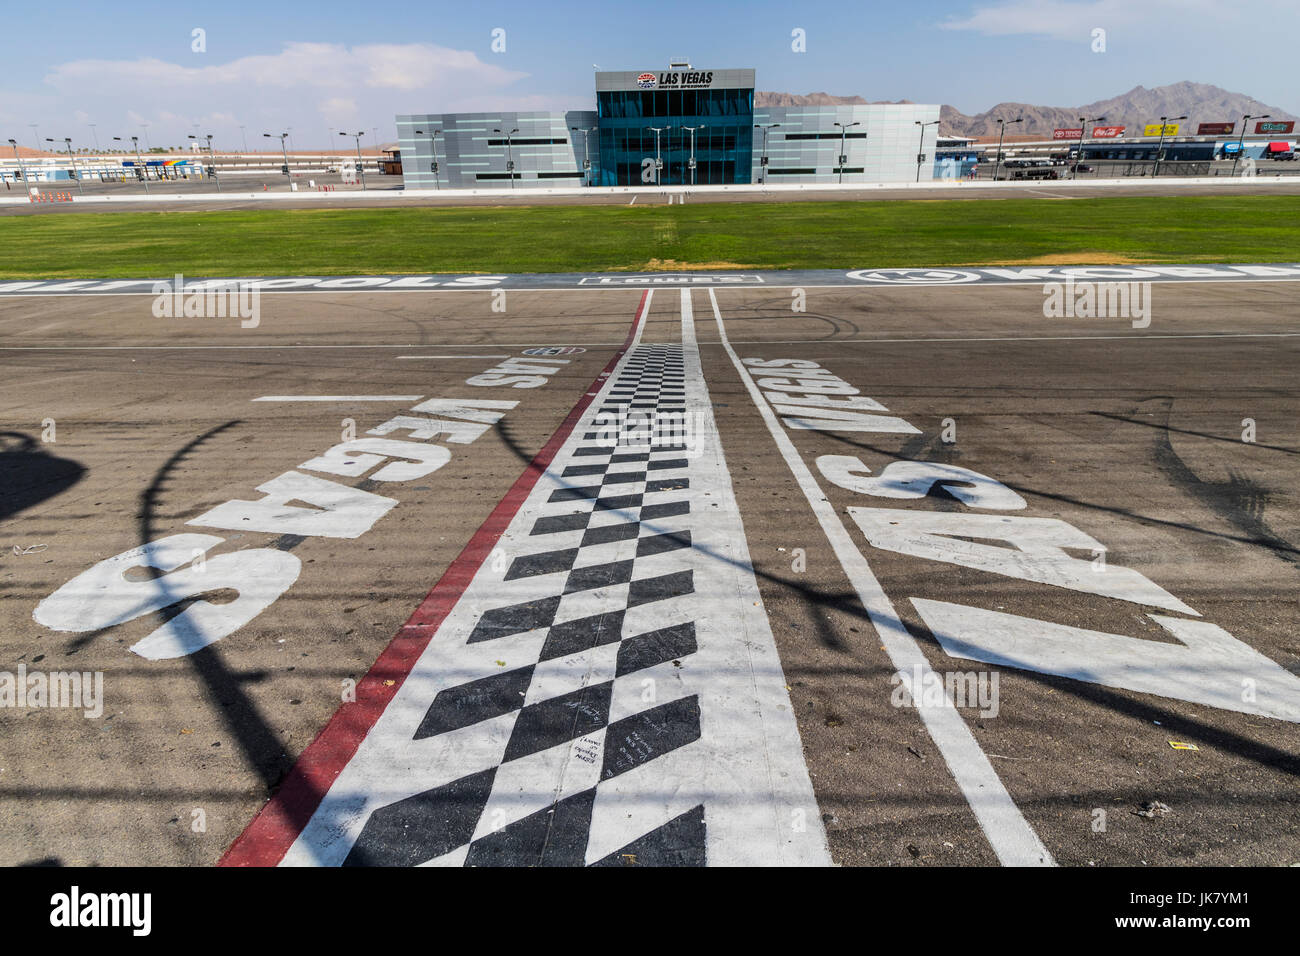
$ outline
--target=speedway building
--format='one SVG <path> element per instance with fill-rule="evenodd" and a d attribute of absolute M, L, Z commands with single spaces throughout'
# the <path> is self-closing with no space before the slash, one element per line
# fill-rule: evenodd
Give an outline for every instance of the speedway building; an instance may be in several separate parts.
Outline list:
<path fill-rule="evenodd" d="M 660 185 L 778 183 L 893 182 L 933 179 L 938 104 L 754 107 L 755 71 L 751 69 L 699 69 L 677 62 L 666 70 L 595 73 L 595 110 L 398 115 L 396 119 L 406 188 L 479 188 L 563 186 L 640 186 L 657 181 Z"/>

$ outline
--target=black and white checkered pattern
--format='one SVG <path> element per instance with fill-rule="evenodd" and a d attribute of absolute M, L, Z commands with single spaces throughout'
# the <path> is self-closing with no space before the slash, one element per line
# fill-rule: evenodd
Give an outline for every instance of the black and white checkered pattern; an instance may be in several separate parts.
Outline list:
<path fill-rule="evenodd" d="M 648 669 L 687 658 L 696 652 L 696 624 L 675 601 L 694 592 L 693 572 L 680 558 L 692 545 L 689 458 L 685 444 L 651 444 L 648 432 L 584 431 L 580 439 L 547 472 L 556 485 L 532 520 L 525 540 L 508 559 L 499 595 L 476 619 L 466 643 L 477 645 L 538 631 L 546 635 L 534 660 L 510 659 L 502 671 L 442 689 L 430 703 L 414 737 L 423 740 L 515 715 L 499 764 L 379 808 L 369 815 L 345 862 L 352 865 L 403 865 L 448 861 L 474 865 L 583 865 L 587 860 L 592 811 L 600 788 L 657 758 L 700 740 L 700 699 L 689 694 L 629 711 L 626 700 L 642 700 L 619 682 L 636 681 Z M 680 346 L 637 346 L 603 396 L 595 421 L 616 416 L 622 421 L 685 410 L 683 354 Z M 703 865 L 706 861 L 704 808 L 701 803 L 592 863 Z M 560 792 L 540 791 L 537 780 L 566 780 Z"/>

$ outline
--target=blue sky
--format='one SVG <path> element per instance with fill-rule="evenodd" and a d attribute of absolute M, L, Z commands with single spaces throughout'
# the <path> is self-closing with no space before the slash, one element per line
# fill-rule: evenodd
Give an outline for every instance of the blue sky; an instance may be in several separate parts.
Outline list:
<path fill-rule="evenodd" d="M 545 109 L 590 107 L 592 63 L 607 69 L 660 68 L 679 55 L 702 67 L 755 67 L 759 89 L 861 95 L 869 99 L 949 103 L 968 113 L 981 111 L 1003 100 L 1069 107 L 1119 94 L 1139 84 L 1150 87 L 1183 80 L 1212 83 L 1300 114 L 1300 72 L 1292 52 L 1300 47 L 1300 0 L 956 0 L 800 2 L 567 2 L 318 2 L 229 0 L 212 5 L 65 1 L 56 5 L 9 4 L 3 19 L 0 135 L 32 146 L 33 136 L 71 136 L 80 145 L 145 131 L 153 145 L 178 145 L 195 127 L 231 147 L 292 126 L 295 146 L 319 146 L 344 126 L 392 140 L 395 113 L 471 109 Z M 1092 29 L 1106 30 L 1106 51 L 1093 52 Z M 492 51 L 492 30 L 505 30 L 505 52 Z M 794 29 L 805 31 L 806 52 L 791 50 Z M 192 30 L 205 30 L 205 51 L 192 50 Z"/>

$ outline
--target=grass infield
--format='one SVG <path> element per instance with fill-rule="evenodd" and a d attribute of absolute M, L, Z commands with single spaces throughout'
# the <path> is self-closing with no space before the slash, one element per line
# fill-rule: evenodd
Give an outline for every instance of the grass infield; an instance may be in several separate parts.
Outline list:
<path fill-rule="evenodd" d="M 1103 198 L 1053 201 L 1038 199 L 686 204 L 682 205 L 500 207 L 67 213 L 0 218 L 0 278 L 148 278 L 182 273 L 189 276 L 578 272 L 704 268 L 848 268 L 951 265 L 1260 262 L 1300 262 L 1300 196 Z"/>

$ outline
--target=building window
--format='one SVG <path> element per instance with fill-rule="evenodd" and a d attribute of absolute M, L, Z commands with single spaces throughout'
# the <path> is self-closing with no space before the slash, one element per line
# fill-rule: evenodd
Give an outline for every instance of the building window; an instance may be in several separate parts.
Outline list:
<path fill-rule="evenodd" d="M 545 138 L 535 137 L 523 138 L 517 137 L 509 140 L 509 143 L 514 146 L 537 145 L 563 145 L 569 141 L 565 138 Z M 507 146 L 508 140 L 503 139 L 488 139 L 488 146 L 495 146 L 502 147 Z"/>
<path fill-rule="evenodd" d="M 835 140 L 837 141 L 841 139 L 841 133 L 837 132 L 818 132 L 816 133 L 789 133 L 784 136 L 784 140 Z M 863 131 L 858 133 L 850 133 L 844 134 L 846 139 L 863 139 L 867 138 L 867 134 Z"/>

